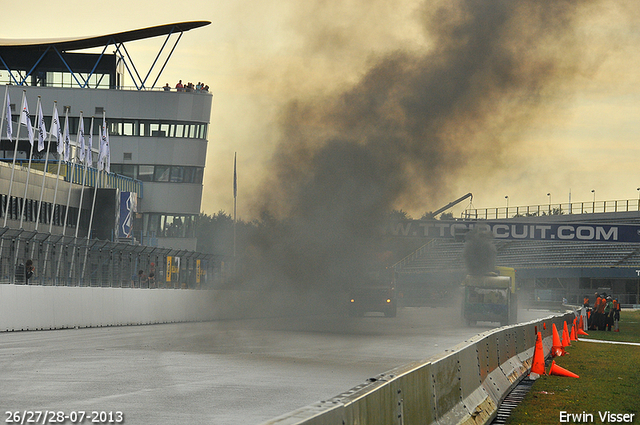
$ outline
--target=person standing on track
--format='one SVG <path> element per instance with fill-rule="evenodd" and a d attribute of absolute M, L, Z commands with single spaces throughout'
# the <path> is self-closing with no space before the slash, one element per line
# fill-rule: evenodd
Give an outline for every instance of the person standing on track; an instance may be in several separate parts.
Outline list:
<path fill-rule="evenodd" d="M 588 312 L 590 305 L 588 296 L 583 297 L 583 305 L 581 311 L 582 320 L 583 324 L 583 330 L 586 331 L 588 330 Z"/>

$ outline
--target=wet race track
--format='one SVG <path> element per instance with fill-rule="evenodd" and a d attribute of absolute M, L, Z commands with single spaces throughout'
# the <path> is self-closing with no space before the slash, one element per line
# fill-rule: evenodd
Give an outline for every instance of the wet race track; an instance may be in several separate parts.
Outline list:
<path fill-rule="evenodd" d="M 422 307 L 399 309 L 397 318 L 391 319 L 373 315 L 355 319 L 325 317 L 242 320 L 157 325 L 0 333 L 0 404 L 5 424 L 8 417 L 7 411 L 87 411 L 123 412 L 126 424 L 258 424 L 295 409 L 338 394 L 396 366 L 437 354 L 497 324 L 484 324 L 471 328 L 461 327 L 456 309 Z M 521 322 L 549 316 L 549 312 L 520 310 Z"/>

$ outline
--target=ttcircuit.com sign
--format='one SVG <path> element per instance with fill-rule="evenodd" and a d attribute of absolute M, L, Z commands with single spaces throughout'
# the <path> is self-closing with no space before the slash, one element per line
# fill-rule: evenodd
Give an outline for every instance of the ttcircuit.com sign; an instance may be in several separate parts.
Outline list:
<path fill-rule="evenodd" d="M 475 221 L 410 220 L 391 223 L 384 229 L 384 233 L 391 236 L 410 237 L 443 238 L 459 238 L 476 227 L 491 232 L 496 239 L 525 240 L 593 241 L 610 242 L 640 242 L 640 226 L 584 223 L 550 223 Z"/>

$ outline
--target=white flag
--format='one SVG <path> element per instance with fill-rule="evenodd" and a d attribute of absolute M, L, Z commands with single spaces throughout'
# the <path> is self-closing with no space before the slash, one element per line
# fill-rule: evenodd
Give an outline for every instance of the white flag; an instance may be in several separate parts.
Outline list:
<path fill-rule="evenodd" d="M 25 96 L 22 106 L 22 110 L 21 114 L 20 123 L 26 126 L 28 131 L 29 140 L 32 147 L 34 142 L 34 134 L 27 101 Z"/>
<path fill-rule="evenodd" d="M 59 142 L 59 147 L 61 143 L 64 156 L 64 161 L 69 161 L 70 141 L 69 130 L 68 115 L 65 115 L 65 120 L 64 135 L 62 141 Z"/>
<path fill-rule="evenodd" d="M 102 154 L 103 148 L 103 147 L 102 126 L 101 128 L 100 126 L 98 130 L 99 132 L 99 140 L 98 153 L 97 168 L 100 172 L 103 168 L 103 152 Z"/>
<path fill-rule="evenodd" d="M 104 133 L 103 135 L 106 141 L 105 148 L 105 157 L 106 155 L 105 164 L 105 169 L 108 174 L 110 171 L 110 150 L 109 137 L 108 130 L 105 125 L 104 129 Z"/>
<path fill-rule="evenodd" d="M 103 113 L 103 122 L 101 127 L 99 131 L 100 135 L 100 141 L 99 154 L 98 165 L 99 163 L 98 170 L 106 170 L 107 168 L 108 155 L 109 151 L 108 140 L 105 115 Z"/>
<path fill-rule="evenodd" d="M 106 133 L 107 143 L 107 169 L 106 167 L 107 173 L 109 173 L 111 172 L 111 147 L 109 147 L 109 131 L 108 129 Z"/>
<path fill-rule="evenodd" d="M 92 131 L 90 131 L 88 143 L 85 158 L 87 164 L 90 168 L 93 164 L 92 149 Z M 93 116 L 92 118 L 92 124 L 93 122 Z"/>
<path fill-rule="evenodd" d="M 77 145 L 78 145 L 80 150 L 78 154 L 78 156 L 82 164 L 84 164 L 85 160 L 86 149 L 84 135 L 84 120 L 81 113 L 78 131 Z"/>
<path fill-rule="evenodd" d="M 57 142 L 57 150 L 58 154 L 61 154 L 63 150 L 63 138 L 61 132 L 61 127 L 59 121 L 59 116 L 58 111 L 55 105 L 54 108 L 52 120 L 50 130 L 51 135 L 56 138 Z"/>
<path fill-rule="evenodd" d="M 6 118 L 7 124 L 6 131 L 7 137 L 11 143 L 12 139 L 12 118 L 10 100 L 9 94 L 7 91 L 6 106 Z"/>
<path fill-rule="evenodd" d="M 38 104 L 38 114 L 37 118 L 38 122 L 38 153 L 45 149 L 44 141 L 47 136 L 47 132 L 42 111 L 41 104 Z"/>

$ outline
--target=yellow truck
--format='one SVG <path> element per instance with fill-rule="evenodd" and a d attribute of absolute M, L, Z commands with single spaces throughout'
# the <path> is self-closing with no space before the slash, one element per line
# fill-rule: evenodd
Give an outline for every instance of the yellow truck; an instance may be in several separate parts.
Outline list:
<path fill-rule="evenodd" d="M 515 269 L 507 267 L 496 267 L 495 272 L 485 275 L 467 275 L 462 284 L 464 288 L 463 294 L 462 311 L 463 318 L 470 327 L 480 321 L 487 322 L 499 322 L 501 326 L 517 323 L 517 297 L 516 292 Z"/>

